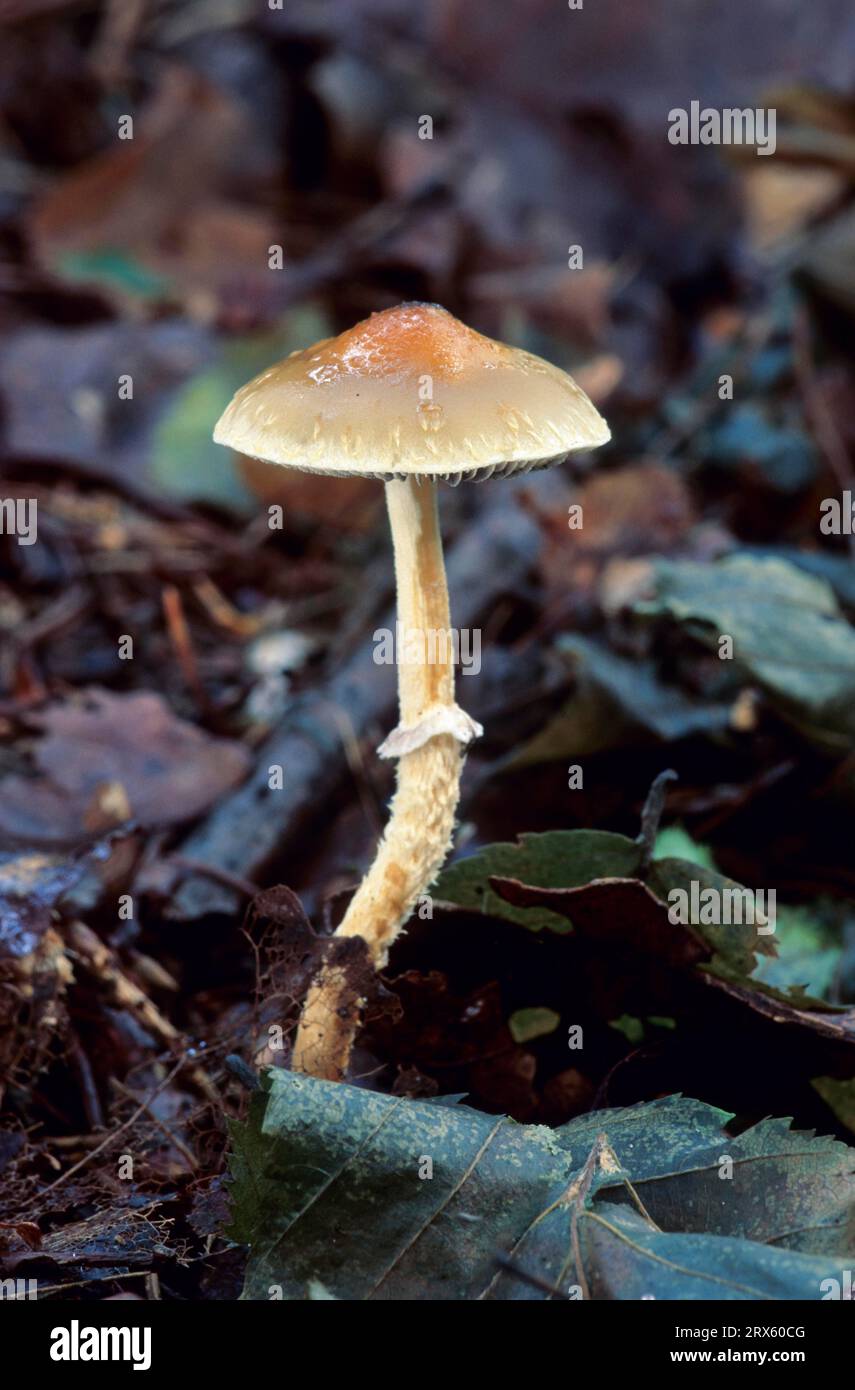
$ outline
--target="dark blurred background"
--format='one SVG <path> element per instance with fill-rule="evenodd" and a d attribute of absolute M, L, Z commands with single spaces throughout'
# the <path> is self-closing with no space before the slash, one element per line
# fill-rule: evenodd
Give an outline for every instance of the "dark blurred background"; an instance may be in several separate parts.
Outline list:
<path fill-rule="evenodd" d="M 848 315 L 851 302 L 852 77 L 855 19 L 844 0 L 628 4 L 607 0 L 574 11 L 558 0 L 508 0 L 482 5 L 443 0 L 416 6 L 394 0 L 289 0 L 275 8 L 259 0 L 115 0 L 3 0 L 0 75 L 3 446 L 6 457 L 66 461 L 175 497 L 248 510 L 252 503 L 208 435 L 224 399 L 258 364 L 401 299 L 438 300 L 474 326 L 570 366 L 620 427 L 621 456 L 647 445 L 661 423 L 683 425 L 691 369 L 737 339 L 750 313 L 768 307 L 786 272 L 800 272 L 832 307 Z M 677 147 L 667 143 L 668 111 L 695 101 L 714 107 L 776 105 L 779 149 L 772 159 L 732 147 Z M 134 402 L 115 402 L 118 369 L 135 376 Z M 567 271 L 570 245 L 582 246 L 585 268 Z M 270 246 L 282 246 L 282 270 L 268 269 Z M 133 118 L 133 140 L 117 138 L 122 116 Z"/>

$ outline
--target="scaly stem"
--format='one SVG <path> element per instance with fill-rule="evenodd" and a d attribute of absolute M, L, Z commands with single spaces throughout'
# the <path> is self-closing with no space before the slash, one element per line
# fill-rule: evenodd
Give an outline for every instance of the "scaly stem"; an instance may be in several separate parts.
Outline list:
<path fill-rule="evenodd" d="M 387 482 L 387 501 L 394 548 L 400 642 L 397 649 L 400 725 L 383 747 L 398 758 L 397 788 L 386 830 L 373 863 L 352 900 L 335 935 L 363 937 L 368 947 L 376 970 L 385 966 L 389 950 L 416 902 L 437 875 L 451 844 L 465 749 L 461 746 L 481 730 L 455 705 L 453 661 L 448 596 L 437 513 L 436 484 L 432 479 Z M 332 965 L 311 986 L 300 1021 L 292 1061 L 293 1069 L 329 1079 L 339 1080 L 345 1073 L 363 1002 L 348 986 L 344 970 Z"/>

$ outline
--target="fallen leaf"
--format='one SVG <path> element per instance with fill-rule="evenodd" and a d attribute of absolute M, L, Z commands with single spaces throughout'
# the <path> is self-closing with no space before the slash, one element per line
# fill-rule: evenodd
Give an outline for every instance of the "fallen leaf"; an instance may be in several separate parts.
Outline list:
<path fill-rule="evenodd" d="M 571 832 L 557 831 L 521 836 L 515 844 L 498 844 L 487 847 L 449 866 L 441 873 L 433 890 L 434 899 L 504 918 L 535 931 L 547 928 L 560 932 L 569 931 L 568 922 L 555 912 L 517 908 L 510 905 L 491 888 L 490 881 L 496 877 L 512 879 L 546 888 L 581 887 L 596 878 L 632 877 L 638 868 L 641 852 L 638 845 L 623 836 L 599 831 L 580 830 Z"/>
<path fill-rule="evenodd" d="M 561 708 L 535 735 L 512 752 L 504 766 L 508 770 L 556 760 L 571 759 L 575 764 L 584 756 L 645 741 L 669 742 L 697 735 L 713 736 L 727 731 L 731 721 L 731 707 L 727 702 L 702 700 L 661 679 L 652 661 L 631 661 L 598 642 L 575 634 L 561 637 L 556 644 L 557 653 L 571 662 L 576 680 L 574 692 Z"/>
<path fill-rule="evenodd" d="M 725 1134 L 726 1113 L 681 1096 L 583 1117 L 554 1130 L 479 1113 L 464 1105 L 404 1100 L 274 1069 L 252 1099 L 248 1123 L 232 1126 L 232 1237 L 251 1246 L 243 1299 L 309 1299 L 316 1280 L 337 1300 L 530 1300 L 555 1288 L 563 1299 L 581 1285 L 595 1298 L 638 1298 L 638 1278 L 656 1279 L 660 1295 L 677 1299 L 745 1297 L 821 1298 L 821 1279 L 835 1274 L 855 1245 L 855 1159 L 845 1144 L 793 1132 L 786 1121 L 767 1121 L 735 1139 Z M 721 1175 L 723 1153 L 732 1160 L 726 1199 Z M 639 1198 L 661 1226 L 660 1231 L 634 1209 Z M 661 1269 L 656 1268 L 659 1247 L 678 1253 Z M 630 1279 L 617 1277 L 628 1260 Z"/>
<path fill-rule="evenodd" d="M 835 747 L 848 747 L 855 738 L 855 631 L 845 619 L 829 584 L 782 560 L 734 553 L 710 565 L 662 560 L 655 565 L 656 596 L 637 602 L 636 612 L 649 615 L 668 614 L 689 634 L 717 652 L 723 635 L 732 638 L 734 664 L 750 675 L 780 712 L 800 727 L 808 736 Z"/>
<path fill-rule="evenodd" d="M 582 1214 L 580 1243 L 592 1298 L 607 1300 L 753 1301 L 795 1300 L 816 1301 L 824 1296 L 829 1278 L 837 1278 L 843 1285 L 842 1268 L 825 1257 L 796 1254 L 755 1242 L 711 1235 L 673 1234 L 659 1230 L 637 1213 L 624 1207 L 606 1212 L 602 1207 Z"/>
<path fill-rule="evenodd" d="M 655 857 L 642 880 L 642 849 L 636 841 L 608 832 L 577 830 L 520 836 L 516 844 L 491 845 L 443 870 L 434 889 L 435 901 L 503 919 L 537 932 L 545 929 L 563 934 L 574 928 L 607 954 L 613 944 L 668 967 L 698 968 L 711 985 L 725 990 L 760 1013 L 805 1027 L 832 1040 L 855 1040 L 851 1015 L 806 992 L 802 984 L 783 975 L 781 988 L 765 978 L 761 962 L 777 957 L 774 934 L 760 933 L 762 906 L 742 885 L 703 864 L 674 857 Z M 743 899 L 731 922 L 703 922 L 703 911 L 688 923 L 672 923 L 669 916 L 675 890 L 685 894 L 691 912 L 693 890 L 700 900 L 711 889 L 718 898 L 727 890 Z"/>
<path fill-rule="evenodd" d="M 0 832 L 38 843 L 75 843 L 95 805 L 103 813 L 103 786 L 120 784 L 125 793 L 121 806 L 130 810 L 132 820 L 146 826 L 173 825 L 196 817 L 245 777 L 251 762 L 246 748 L 232 740 L 216 739 L 174 715 L 165 701 L 155 693 L 116 694 L 93 686 L 83 693 L 51 704 L 30 718 L 43 735 L 34 744 L 33 759 L 39 774 L 31 778 L 16 773 L 3 780 Z"/>

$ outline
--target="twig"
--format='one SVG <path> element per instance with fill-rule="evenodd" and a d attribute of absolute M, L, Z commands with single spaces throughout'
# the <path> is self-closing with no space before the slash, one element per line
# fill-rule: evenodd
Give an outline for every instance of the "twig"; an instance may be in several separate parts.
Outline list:
<path fill-rule="evenodd" d="M 170 638 L 178 660 L 185 682 L 195 698 L 200 709 L 205 711 L 210 709 L 210 702 L 200 678 L 196 656 L 184 611 L 180 591 L 172 584 L 165 586 L 162 591 L 162 605 Z"/>
<path fill-rule="evenodd" d="M 242 896 L 253 898 L 261 891 L 260 885 L 226 870 L 183 855 L 172 855 L 168 862 L 190 875 L 198 875 L 211 881 Z"/>
<path fill-rule="evenodd" d="M 502 1254 L 496 1254 L 494 1258 L 496 1262 L 503 1270 L 519 1280 L 545 1293 L 550 1297 L 560 1298 L 565 1301 L 569 1301 L 564 1291 L 541 1277 L 515 1264 L 513 1260 Z"/>
<path fill-rule="evenodd" d="M 124 77 L 130 51 L 145 17 L 147 0 L 108 0 L 90 53 L 90 64 L 101 83 L 106 87 L 116 86 Z"/>
<path fill-rule="evenodd" d="M 581 1172 L 571 1185 L 566 1196 L 566 1200 L 572 1201 L 571 1222 L 571 1250 L 578 1280 L 585 1300 L 590 1300 L 590 1290 L 584 1270 L 578 1233 L 578 1219 L 589 1194 L 595 1175 L 602 1164 L 603 1158 L 608 1150 L 607 1136 L 601 1132 L 596 1138 Z M 566 1264 L 558 1278 L 563 1279 L 566 1269 Z"/>
<path fill-rule="evenodd" d="M 96 1130 L 103 1129 L 105 1121 L 103 1111 L 95 1083 L 90 1061 L 76 1034 L 72 1033 L 69 1042 L 71 1058 L 80 1079 L 84 1110 L 90 1126 Z"/>
<path fill-rule="evenodd" d="M 665 769 L 655 778 L 648 793 L 642 812 L 640 832 L 636 840 L 642 851 L 639 867 L 639 871 L 643 876 L 649 870 L 665 802 L 667 784 L 677 779 L 678 774 L 673 769 Z"/>

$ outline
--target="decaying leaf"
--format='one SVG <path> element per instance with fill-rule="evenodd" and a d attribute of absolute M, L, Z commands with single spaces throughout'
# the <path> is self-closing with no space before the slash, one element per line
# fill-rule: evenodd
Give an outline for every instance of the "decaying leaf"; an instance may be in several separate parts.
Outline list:
<path fill-rule="evenodd" d="M 162 697 L 152 692 L 117 694 L 93 687 L 79 696 L 52 704 L 31 719 L 44 734 L 34 745 L 33 758 L 40 775 L 32 778 L 15 774 L 3 780 L 0 810 L 0 832 L 37 843 L 75 843 L 95 816 L 99 832 L 130 819 L 145 825 L 169 825 L 193 818 L 242 780 L 250 765 L 247 751 L 237 742 L 211 738 L 198 728 L 175 717 Z M 107 822 L 104 818 L 111 810 L 116 812 Z"/>

